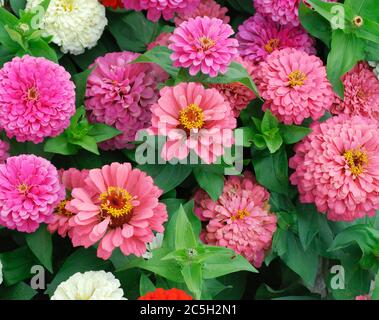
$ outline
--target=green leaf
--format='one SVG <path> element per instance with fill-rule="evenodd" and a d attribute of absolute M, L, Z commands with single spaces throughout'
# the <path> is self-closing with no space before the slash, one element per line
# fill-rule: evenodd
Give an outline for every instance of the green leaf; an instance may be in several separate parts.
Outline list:
<path fill-rule="evenodd" d="M 199 168 L 194 168 L 193 172 L 198 183 L 200 187 L 208 193 L 211 198 L 215 201 L 219 198 L 222 193 L 224 185 L 224 175 L 217 172 L 213 172 L 205 167 L 201 167 Z"/>
<path fill-rule="evenodd" d="M 365 18 L 367 18 L 371 19 L 375 21 L 379 21 L 379 15 L 378 4 L 377 0 L 345 0 L 344 4 L 352 8 L 354 12 L 354 14 L 362 16 Z"/>
<path fill-rule="evenodd" d="M 372 294 L 372 299 L 375 300 L 379 300 L 379 271 L 377 275 L 376 274 L 375 285 L 374 290 Z"/>
<path fill-rule="evenodd" d="M 70 143 L 73 144 L 80 146 L 86 150 L 93 153 L 97 155 L 100 155 L 98 148 L 97 143 L 95 138 L 91 136 L 85 136 L 78 140 L 70 140 Z"/>
<path fill-rule="evenodd" d="M 314 238 L 319 232 L 319 219 L 320 213 L 318 213 L 314 205 L 304 204 L 298 204 L 297 208 L 298 226 L 299 235 L 300 241 L 304 250 L 308 250 L 309 247 Z"/>
<path fill-rule="evenodd" d="M 42 225 L 36 232 L 26 235 L 25 238 L 28 246 L 33 253 L 42 264 L 44 266 L 53 274 L 52 256 L 53 252 L 52 240 L 52 236 L 48 230 L 47 231 L 46 225 Z"/>
<path fill-rule="evenodd" d="M 282 138 L 279 134 L 276 134 L 271 136 L 263 135 L 263 138 L 271 154 L 272 154 L 279 150 L 283 143 L 283 139 Z"/>
<path fill-rule="evenodd" d="M 10 0 L 10 5 L 13 11 L 16 15 L 18 15 L 20 10 L 24 9 L 26 5 L 26 0 Z"/>
<path fill-rule="evenodd" d="M 110 264 L 109 261 L 102 260 L 96 257 L 96 248 L 91 247 L 87 249 L 82 248 L 77 250 L 71 255 L 67 259 L 57 273 L 52 282 L 48 284 L 46 292 L 51 298 L 56 288 L 61 282 L 66 281 L 69 277 L 78 272 L 94 271 L 103 270 L 107 270 Z"/>
<path fill-rule="evenodd" d="M 98 123 L 94 123 L 96 124 L 93 124 L 89 132 L 89 135 L 95 139 L 97 143 L 105 141 L 114 137 L 122 133 L 122 132 L 111 126 L 104 124 Z"/>
<path fill-rule="evenodd" d="M 287 155 L 285 150 L 282 146 L 276 153 L 272 154 L 267 150 L 261 151 L 257 151 L 253 152 L 253 159 L 252 159 L 257 181 L 262 185 L 269 189 L 270 191 L 274 191 L 281 194 L 287 195 L 289 186 L 288 185 L 288 164 Z"/>
<path fill-rule="evenodd" d="M 44 40 L 40 38 L 41 39 L 32 40 L 28 42 L 29 44 L 27 51 L 30 55 L 37 57 L 43 57 L 56 63 L 58 63 L 58 58 L 55 50 L 50 47 Z"/>
<path fill-rule="evenodd" d="M 340 6 L 343 8 L 343 4 L 330 3 L 324 2 L 321 0 L 307 0 L 307 4 L 308 2 L 312 7 L 317 12 L 323 17 L 330 22 L 332 22 L 334 17 L 335 17 L 335 13 L 333 13 L 333 7 Z"/>
<path fill-rule="evenodd" d="M 155 286 L 151 280 L 143 273 L 141 274 L 140 283 L 140 296 L 144 296 L 145 295 L 149 292 L 152 292 L 156 290 Z"/>
<path fill-rule="evenodd" d="M 192 264 L 188 265 L 184 265 L 181 271 L 183 278 L 188 288 L 194 295 L 195 299 L 199 300 L 201 298 L 202 286 L 203 282 L 202 265 L 200 264 Z"/>
<path fill-rule="evenodd" d="M 68 140 L 67 136 L 65 134 L 61 134 L 61 135 L 54 138 L 51 138 L 47 140 L 44 147 L 44 151 L 47 152 L 55 153 L 65 155 L 73 155 L 77 153 L 78 151 L 78 147 L 69 143 Z"/>
<path fill-rule="evenodd" d="M 26 246 L 17 249 L 13 251 L 2 253 L 0 255 L 0 259 L 2 263 L 3 267 L 3 275 L 5 284 L 9 286 L 29 278 L 32 276 L 31 269 L 36 263 L 34 256 Z"/>
<path fill-rule="evenodd" d="M 9 287 L 0 287 L 0 300 L 30 300 L 38 293 L 28 285 L 23 282 L 21 282 Z"/>
<path fill-rule="evenodd" d="M 354 34 L 348 33 L 350 34 L 345 33 L 341 30 L 335 30 L 332 35 L 331 50 L 328 56 L 327 69 L 328 78 L 333 86 L 335 92 L 342 98 L 344 97 L 344 89 L 341 77 L 355 66 L 357 62 L 364 59 L 364 55 L 365 41 L 354 36 Z"/>
<path fill-rule="evenodd" d="M 87 80 L 94 68 L 92 68 L 84 71 L 73 76 L 73 80 L 76 86 L 76 106 L 80 106 L 84 104 L 85 95 L 86 91 Z"/>
<path fill-rule="evenodd" d="M 355 29 L 355 35 L 360 38 L 363 39 L 379 44 L 379 23 L 370 20 L 366 18 L 364 18 L 364 22 L 362 26 L 360 27 Z"/>
<path fill-rule="evenodd" d="M 286 144 L 292 144 L 296 143 L 300 141 L 310 133 L 312 132 L 312 130 L 308 128 L 299 126 L 291 125 L 281 125 L 280 128 L 280 132 L 283 139 Z"/>
<path fill-rule="evenodd" d="M 279 123 L 276 117 L 272 114 L 270 110 L 267 109 L 265 112 L 264 116 L 261 123 L 261 132 L 265 133 L 269 131 L 274 128 L 277 128 Z"/>
<path fill-rule="evenodd" d="M 158 46 L 148 51 L 143 54 L 141 54 L 138 58 L 131 62 L 132 63 L 155 63 L 162 67 L 166 72 L 174 78 L 178 75 L 179 69 L 172 66 L 172 60 L 170 59 L 171 51 L 166 47 L 162 46 Z"/>
<path fill-rule="evenodd" d="M 187 215 L 182 205 L 181 204 L 176 219 L 175 242 L 175 250 L 183 249 L 196 248 L 198 244 L 198 242 L 191 224 L 188 219 Z"/>

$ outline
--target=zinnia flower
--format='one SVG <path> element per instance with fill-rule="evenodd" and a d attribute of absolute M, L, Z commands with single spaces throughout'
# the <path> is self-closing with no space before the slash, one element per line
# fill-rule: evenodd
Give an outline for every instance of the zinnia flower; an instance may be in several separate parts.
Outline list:
<path fill-rule="evenodd" d="M 260 267 L 264 259 L 266 251 L 270 249 L 273 235 L 276 230 L 276 216 L 269 212 L 269 194 L 263 187 L 257 184 L 251 173 L 245 172 L 243 176 L 231 176 L 227 178 L 222 194 L 217 201 L 213 201 L 203 190 L 199 190 L 195 196 L 195 212 L 200 219 L 207 222 L 206 228 L 203 233 L 202 240 L 208 244 L 226 247 L 232 249 L 237 253 L 242 255 L 256 267 Z"/>
<path fill-rule="evenodd" d="M 371 296 L 369 295 L 361 295 L 359 296 L 358 296 L 354 299 L 357 300 L 372 300 Z"/>
<path fill-rule="evenodd" d="M 125 52 L 109 53 L 102 57 L 97 58 L 94 63 L 95 69 L 88 78 L 87 85 L 85 105 L 89 113 L 89 119 L 93 122 L 98 122 L 113 126 L 123 133 L 101 144 L 102 149 L 117 149 L 132 148 L 135 146 L 130 143 L 135 140 L 138 130 L 149 127 L 151 119 L 151 105 L 157 101 L 158 97 L 158 91 L 157 86 L 160 81 L 164 81 L 168 76 L 161 68 L 154 64 L 145 63 L 129 64 L 140 55 L 130 52 Z"/>
<path fill-rule="evenodd" d="M 120 287 L 121 285 L 118 279 L 116 279 L 112 273 L 101 270 L 102 271 L 90 271 L 83 273 L 78 272 L 73 275 L 67 280 L 59 284 L 50 300 L 128 300 L 122 296 L 124 296 L 124 292 Z"/>
<path fill-rule="evenodd" d="M 189 20 L 184 22 L 174 30 L 174 34 L 170 38 L 170 43 L 169 48 L 173 51 L 171 58 L 175 67 L 180 67 L 189 68 L 189 73 L 193 76 L 200 72 L 207 74 L 211 77 L 216 77 L 219 72 L 226 73 L 228 67 L 237 53 L 238 41 L 229 37 L 235 33 L 230 25 L 226 24 L 221 20 L 216 18 L 202 17 L 197 17 L 194 19 L 190 18 Z"/>
<path fill-rule="evenodd" d="M 221 7 L 216 1 L 212 0 L 200 0 L 199 4 L 194 10 L 182 13 L 178 13 L 174 20 L 176 26 L 179 26 L 182 22 L 186 21 L 191 18 L 202 17 L 217 18 L 221 20 L 225 23 L 229 23 L 230 19 L 227 15 L 228 9 L 225 7 Z"/>
<path fill-rule="evenodd" d="M 326 110 L 330 109 L 335 97 L 330 84 L 327 79 L 326 70 L 322 62 L 318 57 L 309 55 L 301 50 L 290 48 L 274 51 L 265 61 L 260 64 L 257 75 L 256 80 L 261 95 L 266 101 L 263 108 L 268 109 L 281 121 L 287 124 L 301 124 L 303 120 L 310 117 L 314 120 L 317 120 L 323 116 Z"/>
<path fill-rule="evenodd" d="M 74 245 L 88 247 L 99 241 L 97 256 L 107 260 L 115 248 L 119 247 L 124 255 L 131 255 L 142 256 L 146 251 L 146 244 L 152 241 L 154 237 L 153 231 L 164 232 L 163 222 L 167 221 L 167 212 L 164 204 L 159 203 L 158 199 L 162 194 L 162 190 L 154 185 L 153 179 L 138 169 L 133 169 L 129 163 L 113 163 L 100 169 L 90 170 L 88 176 L 85 180 L 85 186 L 80 188 L 74 188 L 72 192 L 72 199 L 69 205 L 75 214 L 69 222 L 72 229 L 72 241 Z"/>
<path fill-rule="evenodd" d="M 8 143 L 4 141 L 0 140 L 0 164 L 5 162 L 5 161 L 9 156 L 9 149 L 10 147 Z"/>
<path fill-rule="evenodd" d="M 301 26 L 297 27 L 290 25 L 283 26 L 258 13 L 247 19 L 243 24 L 239 26 L 237 37 L 239 44 L 238 51 L 241 56 L 255 64 L 257 64 L 266 59 L 266 57 L 274 51 L 289 47 L 305 51 L 309 54 L 315 54 L 314 41 Z"/>
<path fill-rule="evenodd" d="M 338 96 L 336 99 L 336 103 L 331 107 L 331 112 L 335 114 L 359 115 L 371 118 L 379 121 L 379 81 L 367 64 L 362 62 L 356 65 L 351 71 L 344 75 L 343 79 L 344 89 L 344 98 L 342 101 Z"/>
<path fill-rule="evenodd" d="M 234 118 L 229 104 L 217 90 L 213 88 L 205 90 L 204 86 L 198 83 L 182 83 L 173 87 L 164 87 L 160 92 L 161 97 L 156 104 L 152 105 L 152 125 L 148 131 L 153 134 L 167 137 L 167 141 L 164 146 L 161 155 L 163 159 L 170 160 L 174 158 L 182 160 L 186 158 L 192 149 L 205 163 L 214 163 L 218 157 L 224 154 L 224 147 L 230 147 L 233 143 L 233 130 L 236 126 L 236 119 Z"/>
<path fill-rule="evenodd" d="M 344 114 L 330 119 L 322 123 L 315 123 L 312 127 L 313 132 L 301 142 L 295 146 L 296 155 L 290 159 L 289 164 L 295 171 L 290 178 L 291 182 L 298 187 L 302 203 L 315 203 L 319 212 L 327 214 L 328 219 L 335 221 L 351 221 L 366 216 L 374 216 L 379 208 L 379 130 L 376 121 L 359 116 L 349 117 Z"/>
<path fill-rule="evenodd" d="M 66 194 L 70 195 L 63 200 L 59 204 L 55 209 L 52 221 L 49 223 L 48 228 L 49 232 L 53 233 L 57 231 L 61 237 L 65 237 L 70 231 L 69 220 L 72 218 L 73 214 L 70 210 L 69 206 L 66 206 L 71 199 L 71 191 L 75 188 L 79 188 L 84 186 L 84 180 L 88 175 L 88 170 L 81 171 L 74 168 L 72 168 L 66 171 L 62 170 L 59 173 L 60 179 L 66 190 Z"/>
<path fill-rule="evenodd" d="M 278 22 L 283 25 L 291 24 L 295 26 L 299 26 L 300 22 L 298 16 L 298 9 L 300 4 L 300 0 L 254 0 L 254 4 L 256 11 L 262 14 L 267 14 L 273 21 Z M 322 0 L 325 2 L 335 2 L 338 0 Z"/>
<path fill-rule="evenodd" d="M 37 230 L 41 223 L 49 223 L 53 217 L 53 212 L 56 207 L 65 196 L 64 186 L 60 184 L 58 173 L 56 169 L 48 160 L 32 155 L 19 155 L 21 156 L 11 157 L 7 159 L 5 164 L 0 164 L 0 224 L 10 229 L 16 229 L 17 231 L 31 233 Z"/>
<path fill-rule="evenodd" d="M 75 87 L 72 81 L 70 81 L 70 74 L 62 67 L 44 58 L 31 57 L 27 55 L 21 58 L 15 57 L 11 62 L 5 63 L 0 72 L 0 126 L 4 128 L 9 138 L 16 137 L 17 141 L 21 142 L 30 141 L 37 143 L 42 142 L 45 137 L 53 137 L 58 135 L 64 131 L 69 125 L 71 116 L 75 113 Z"/>
<path fill-rule="evenodd" d="M 212 84 L 211 86 L 217 89 L 221 94 L 229 103 L 232 109 L 234 117 L 239 117 L 241 111 L 247 107 L 250 102 L 256 98 L 255 93 L 244 85 L 240 83 L 233 83 L 221 84 Z M 245 67 L 245 68 L 252 78 L 255 71 L 255 67 L 248 61 L 244 61 L 241 57 L 238 56 L 233 60 Z"/>
<path fill-rule="evenodd" d="M 122 0 L 101 0 L 101 3 L 106 7 L 110 7 L 114 9 L 121 8 L 123 8 Z"/>
<path fill-rule="evenodd" d="M 82 54 L 86 49 L 90 49 L 96 46 L 98 41 L 102 35 L 107 22 L 105 14 L 105 7 L 97 0 L 51 0 L 48 8 L 41 21 L 40 27 L 44 32 L 45 36 L 53 36 L 52 41 L 60 47 L 63 53 L 70 53 L 76 55 Z M 42 0 L 27 0 L 26 10 L 31 10 L 41 4 Z"/>
<path fill-rule="evenodd" d="M 167 289 L 157 288 L 154 292 L 149 292 L 145 295 L 138 298 L 138 300 L 193 300 L 192 296 L 188 295 L 185 291 L 178 289 L 174 288 L 166 290 Z"/>
<path fill-rule="evenodd" d="M 147 45 L 147 50 L 151 50 L 155 47 L 160 46 L 168 46 L 169 44 L 169 38 L 171 37 L 172 33 L 161 33 L 154 41 Z"/>
<path fill-rule="evenodd" d="M 147 10 L 147 18 L 150 20 L 155 22 L 159 20 L 162 15 L 165 20 L 171 20 L 174 16 L 175 13 L 179 13 L 192 12 L 198 5 L 200 0 L 137 0 L 123 0 L 125 8 L 130 9 L 137 10 L 135 11 Z"/>

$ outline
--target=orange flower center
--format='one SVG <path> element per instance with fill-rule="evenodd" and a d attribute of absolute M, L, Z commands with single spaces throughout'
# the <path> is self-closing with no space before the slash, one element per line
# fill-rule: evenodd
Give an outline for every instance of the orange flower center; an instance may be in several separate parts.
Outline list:
<path fill-rule="evenodd" d="M 264 48 L 268 53 L 272 53 L 275 50 L 279 48 L 280 44 L 280 40 L 276 38 L 273 38 L 268 41 L 264 47 Z"/>
<path fill-rule="evenodd" d="M 293 87 L 298 86 L 302 86 L 307 78 L 307 76 L 302 72 L 298 70 L 291 72 L 288 76 L 288 82 L 289 86 Z"/>
<path fill-rule="evenodd" d="M 19 192 L 23 194 L 25 194 L 29 191 L 30 187 L 27 184 L 23 183 L 19 185 L 18 188 Z"/>
<path fill-rule="evenodd" d="M 216 42 L 213 40 L 207 37 L 203 36 L 204 37 L 200 37 L 199 40 L 201 46 L 204 51 L 208 50 L 216 45 Z"/>
<path fill-rule="evenodd" d="M 250 216 L 250 212 L 248 211 L 246 210 L 248 209 L 244 209 L 242 210 L 238 210 L 236 214 L 231 217 L 232 221 L 238 220 L 236 219 L 242 220 L 246 217 Z"/>
<path fill-rule="evenodd" d="M 33 87 L 29 89 L 27 93 L 27 100 L 30 101 L 36 101 L 38 99 L 39 95 L 38 90 L 34 87 Z"/>
<path fill-rule="evenodd" d="M 190 105 L 180 111 L 179 117 L 179 121 L 184 128 L 188 130 L 197 129 L 197 130 L 202 128 L 204 124 L 204 113 L 203 111 L 198 105 L 194 104 L 190 104 Z"/>
<path fill-rule="evenodd" d="M 363 172 L 365 167 L 368 163 L 368 157 L 367 153 L 358 149 L 351 149 L 353 150 L 349 150 L 345 151 L 343 155 L 349 167 L 351 172 L 354 176 L 358 176 L 359 175 Z"/>
<path fill-rule="evenodd" d="M 55 210 L 55 214 L 71 217 L 73 214 L 65 208 L 68 201 L 72 200 L 70 199 L 68 199 L 61 201 Z"/>

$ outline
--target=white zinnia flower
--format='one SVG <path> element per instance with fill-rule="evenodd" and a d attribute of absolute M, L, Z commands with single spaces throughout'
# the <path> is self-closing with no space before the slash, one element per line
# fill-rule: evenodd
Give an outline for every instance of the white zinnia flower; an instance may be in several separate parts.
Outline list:
<path fill-rule="evenodd" d="M 3 281 L 2 266 L 1 259 L 0 261 L 0 285 L 1 285 Z"/>
<path fill-rule="evenodd" d="M 145 254 L 142 257 L 146 259 L 150 259 L 154 256 L 153 255 L 152 251 L 161 247 L 163 242 L 164 234 L 162 233 L 157 233 L 151 242 L 146 245 L 147 250 Z"/>
<path fill-rule="evenodd" d="M 75 55 L 82 54 L 86 48 L 90 49 L 96 45 L 102 34 L 107 23 L 104 6 L 100 4 L 98 0 L 51 0 L 50 4 L 45 15 L 41 21 L 40 28 L 45 31 L 46 36 L 50 35 L 53 36 L 52 41 L 61 47 L 62 53 L 71 53 Z M 30 10 L 36 8 L 43 0 L 27 0 L 26 10 Z"/>
<path fill-rule="evenodd" d="M 374 68 L 373 70 L 379 80 L 379 63 L 378 61 L 374 62 L 376 61 L 369 61 L 369 65 Z"/>
<path fill-rule="evenodd" d="M 50 300 L 127 300 L 123 297 L 124 293 L 120 287 L 120 283 L 118 279 L 116 279 L 112 273 L 103 271 L 90 271 L 83 273 L 79 272 L 73 275 L 67 280 L 59 284 Z"/>

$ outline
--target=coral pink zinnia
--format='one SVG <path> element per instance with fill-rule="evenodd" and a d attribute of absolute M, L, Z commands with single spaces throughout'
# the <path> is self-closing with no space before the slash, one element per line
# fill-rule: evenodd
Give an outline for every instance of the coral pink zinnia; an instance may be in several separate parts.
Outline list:
<path fill-rule="evenodd" d="M 208 221 L 203 236 L 203 240 L 210 245 L 216 245 L 231 248 L 237 253 L 242 255 L 256 267 L 260 267 L 264 259 L 266 251 L 270 249 L 273 235 L 276 230 L 276 216 L 269 212 L 269 208 L 268 204 L 269 196 L 268 192 L 261 186 L 257 184 L 251 173 L 245 172 L 242 177 L 236 176 L 232 176 L 226 179 L 223 192 L 219 199 L 215 202 L 202 190 L 198 191 L 195 196 L 195 213 L 204 221 Z"/>
<path fill-rule="evenodd" d="M 225 7 L 221 7 L 215 0 L 200 0 L 200 4 L 195 8 L 197 9 L 187 12 L 179 13 L 174 20 L 176 26 L 179 26 L 182 22 L 186 21 L 190 18 L 202 17 L 206 16 L 210 18 L 216 18 L 220 19 L 225 23 L 229 23 L 230 19 L 226 14 L 229 10 Z"/>
<path fill-rule="evenodd" d="M 0 164 L 0 224 L 10 229 L 16 229 L 17 231 L 31 233 L 37 230 L 41 223 L 49 223 L 53 217 L 53 212 L 56 207 L 65 196 L 65 191 L 63 186 L 60 182 L 57 170 L 48 160 L 32 155 L 19 155 L 21 156 L 11 157 L 7 159 L 5 164 Z"/>
<path fill-rule="evenodd" d="M 379 121 L 379 81 L 374 73 L 366 63 L 362 62 L 358 64 L 349 72 L 343 77 L 344 91 L 344 98 L 342 101 L 338 96 L 336 103 L 331 107 L 331 112 L 335 114 L 360 115 Z"/>
<path fill-rule="evenodd" d="M 162 194 L 162 190 L 155 186 L 152 178 L 138 169 L 133 169 L 129 163 L 113 163 L 98 169 L 89 170 L 88 176 L 85 180 L 85 186 L 72 189 L 72 199 L 69 204 L 70 208 L 75 214 L 69 222 L 72 229 L 71 238 L 74 246 L 81 246 L 88 247 L 99 241 L 97 256 L 107 260 L 115 248 L 119 247 L 124 255 L 131 255 L 142 256 L 146 251 L 146 244 L 152 241 L 154 237 L 153 231 L 164 232 L 163 223 L 167 221 L 167 215 L 166 206 L 157 200 Z"/>
<path fill-rule="evenodd" d="M 335 221 L 350 221 L 367 216 L 374 216 L 379 208 L 379 130 L 376 121 L 359 116 L 349 117 L 345 115 L 339 115 L 321 123 L 316 123 L 312 126 L 313 132 L 301 142 L 295 146 L 296 155 L 290 159 L 289 166 L 295 170 L 290 178 L 291 182 L 298 187 L 302 203 L 315 203 L 319 212 L 327 214 L 328 219 Z"/>
<path fill-rule="evenodd" d="M 15 57 L 11 62 L 5 63 L 3 67 L 0 71 L 0 126 L 3 127 L 9 138 L 16 137 L 18 142 L 30 141 L 37 143 L 42 142 L 45 137 L 53 137 L 58 135 L 64 131 L 69 125 L 69 121 L 71 117 L 75 112 L 75 88 L 73 83 L 70 79 L 70 74 L 62 67 L 44 58 L 37 58 L 26 55 L 21 58 Z"/>
<path fill-rule="evenodd" d="M 9 156 L 9 150 L 10 148 L 9 143 L 8 143 L 4 141 L 0 140 L 0 164 L 4 163 L 5 161 Z"/>
<path fill-rule="evenodd" d="M 236 119 L 234 118 L 229 104 L 215 88 L 205 89 L 203 85 L 198 83 L 182 83 L 174 87 L 164 87 L 160 92 L 161 97 L 156 104 L 152 105 L 152 125 L 148 131 L 153 134 L 167 137 L 167 141 L 164 146 L 161 155 L 166 160 L 170 160 L 174 158 L 182 160 L 186 158 L 192 149 L 205 163 L 214 163 L 218 157 L 224 154 L 224 147 L 230 147 L 233 143 L 233 130 L 236 126 Z"/>
<path fill-rule="evenodd" d="M 126 9 L 132 9 L 138 11 L 147 10 L 147 18 L 152 21 L 158 21 L 162 15 L 165 20 L 169 20 L 173 18 L 175 13 L 183 13 L 192 12 L 198 5 L 200 0 L 123 0 L 123 3 Z"/>
<path fill-rule="evenodd" d="M 140 130 L 149 126 L 151 119 L 150 106 L 158 100 L 158 91 L 157 86 L 159 82 L 165 80 L 167 75 L 161 68 L 154 64 L 146 63 L 130 64 L 130 62 L 136 59 L 139 55 L 134 53 L 125 51 L 126 52 L 109 53 L 102 57 L 97 58 L 94 63 L 95 69 L 88 78 L 85 105 L 89 113 L 89 117 L 90 121 L 104 123 L 108 125 L 113 126 L 122 132 L 122 134 L 101 144 L 102 149 L 115 149 L 134 148 L 131 142 L 135 140 L 136 133 Z"/>
<path fill-rule="evenodd" d="M 229 37 L 235 33 L 230 25 L 226 24 L 221 20 L 216 18 L 202 17 L 196 17 L 195 19 L 191 18 L 187 21 L 183 22 L 180 26 L 175 29 L 173 34 L 170 38 L 170 43 L 169 48 L 174 52 L 170 55 L 175 67 L 180 67 L 189 68 L 190 75 L 195 75 L 200 72 L 207 74 L 211 77 L 216 77 L 219 72 L 226 73 L 228 67 L 237 53 L 238 41 Z"/>
<path fill-rule="evenodd" d="M 274 51 L 289 47 L 299 49 L 311 54 L 315 54 L 314 41 L 301 26 L 299 27 L 295 27 L 291 25 L 283 26 L 258 13 L 247 19 L 243 24 L 239 26 L 237 37 L 239 44 L 238 48 L 240 56 L 256 64 L 264 60 L 270 54 Z"/>
<path fill-rule="evenodd" d="M 330 109 L 335 97 L 330 84 L 327 78 L 326 70 L 322 62 L 318 57 L 309 55 L 302 51 L 291 48 L 274 51 L 266 60 L 259 65 L 256 80 L 261 95 L 265 100 L 264 109 L 269 109 L 278 119 L 286 124 L 301 124 L 303 120 L 310 117 L 314 120 L 317 120 L 323 116 L 326 110 Z"/>
<path fill-rule="evenodd" d="M 71 199 L 71 191 L 75 188 L 84 187 L 84 180 L 88 175 L 88 170 L 83 170 L 81 171 L 74 168 L 70 168 L 69 170 L 63 170 L 59 171 L 60 178 L 65 188 L 68 195 L 65 199 L 61 201 L 54 211 L 53 220 L 49 223 L 48 228 L 49 232 L 53 233 L 57 231 L 61 237 L 65 237 L 70 231 L 69 220 L 72 218 L 73 214 L 69 209 L 67 205 Z"/>

